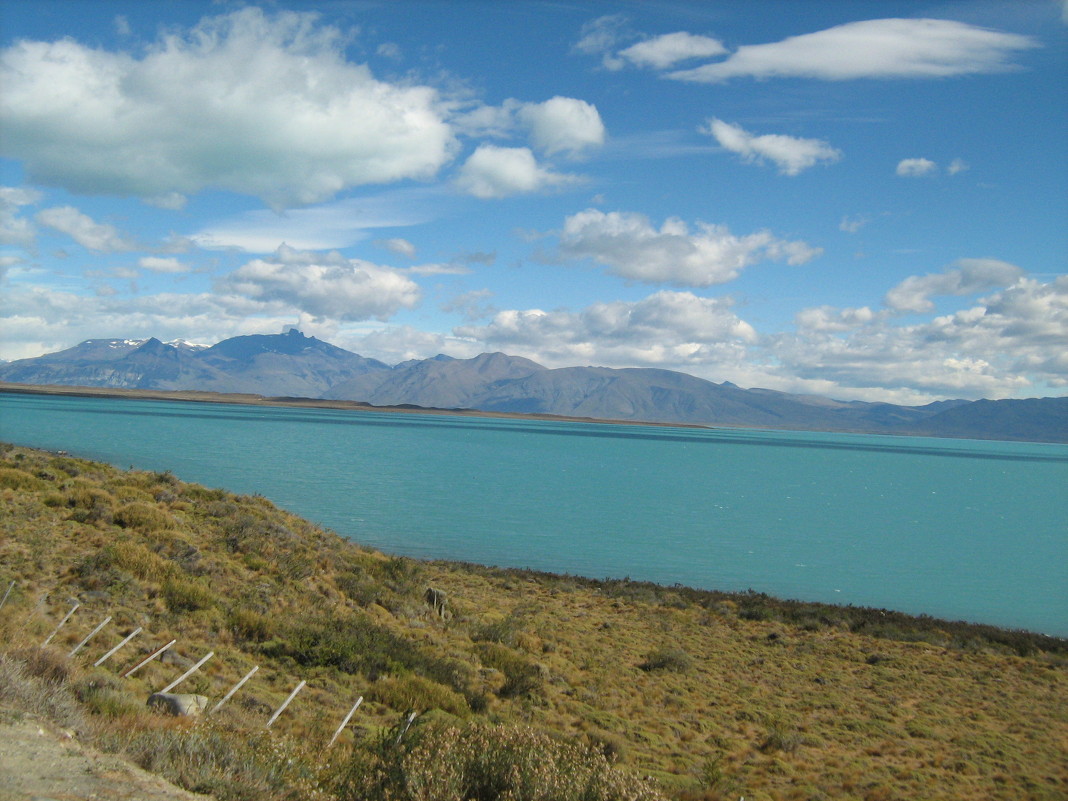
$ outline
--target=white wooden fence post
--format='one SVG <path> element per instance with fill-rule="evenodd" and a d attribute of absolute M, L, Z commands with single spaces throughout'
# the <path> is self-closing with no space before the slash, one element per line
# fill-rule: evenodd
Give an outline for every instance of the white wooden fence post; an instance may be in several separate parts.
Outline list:
<path fill-rule="evenodd" d="M 120 649 L 128 643 L 131 639 L 142 631 L 142 627 L 137 627 L 136 629 L 124 638 L 121 642 L 106 653 L 94 663 L 94 666 L 99 666 L 113 655 Z"/>
<path fill-rule="evenodd" d="M 408 730 L 417 716 L 418 713 L 413 711 L 409 715 L 405 724 L 398 736 L 395 742 L 395 746 L 399 744 L 401 740 Z"/>
<path fill-rule="evenodd" d="M 12 580 L 9 585 L 4 595 L 2 600 L 0 600 L 0 609 L 2 609 L 6 602 L 12 590 L 16 583 L 16 581 Z"/>
<path fill-rule="evenodd" d="M 80 607 L 80 603 L 75 603 L 66 615 L 41 645 L 42 648 L 48 645 L 62 627 L 76 611 Z"/>
<path fill-rule="evenodd" d="M 123 678 L 127 678 L 149 662 L 159 656 L 176 643 L 176 639 L 172 639 L 169 643 L 161 647 L 152 653 L 142 661 L 122 674 Z"/>
<path fill-rule="evenodd" d="M 302 679 L 289 696 L 273 714 L 267 723 L 265 728 L 269 728 L 281 713 L 285 709 L 298 693 L 307 683 Z"/>
<path fill-rule="evenodd" d="M 110 614 L 88 634 L 78 645 L 74 647 L 68 655 L 68 658 L 72 658 L 83 647 L 87 644 L 89 640 L 93 637 L 108 623 L 112 620 L 112 616 Z"/>
<path fill-rule="evenodd" d="M 230 699 L 251 676 L 259 670 L 258 666 L 254 666 L 243 678 L 239 680 L 221 700 L 210 710 L 209 714 L 216 712 L 226 701 Z"/>
<path fill-rule="evenodd" d="M 215 652 L 210 652 L 177 679 L 158 692 L 167 693 L 191 675 L 197 670 L 213 656 Z"/>
<path fill-rule="evenodd" d="M 360 696 L 355 703 L 355 704 L 345 717 L 329 742 L 327 748 L 331 747 L 347 724 L 362 702 L 364 697 Z"/>

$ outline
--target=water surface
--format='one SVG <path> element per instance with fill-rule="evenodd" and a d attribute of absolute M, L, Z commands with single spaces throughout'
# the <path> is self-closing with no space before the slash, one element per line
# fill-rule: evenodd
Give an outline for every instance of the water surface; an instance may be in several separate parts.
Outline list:
<path fill-rule="evenodd" d="M 620 577 L 723 590 L 753 589 L 782 597 L 882 607 L 1068 636 L 1068 446 L 903 437 L 618 425 L 0 393 L 0 439 L 143 469 L 169 470 L 182 479 L 257 494 L 359 542 L 388 552 L 602 577 Z"/>

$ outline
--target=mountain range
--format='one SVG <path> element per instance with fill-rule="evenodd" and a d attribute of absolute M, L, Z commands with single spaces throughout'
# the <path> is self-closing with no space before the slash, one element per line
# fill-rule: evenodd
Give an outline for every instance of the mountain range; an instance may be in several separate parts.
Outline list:
<path fill-rule="evenodd" d="M 834 400 L 820 396 L 791 394 L 765 389 L 743 389 L 729 382 L 718 384 L 680 372 L 649 368 L 572 367 L 551 369 L 525 358 L 489 352 L 467 360 L 442 355 L 392 366 L 358 355 L 292 329 L 283 334 L 238 336 L 209 347 L 181 341 L 92 339 L 66 350 L 0 365 L 0 381 L 25 384 L 246 393 L 272 397 L 354 400 L 378 406 L 409 406 L 531 414 L 546 414 L 629 421 L 1056 442 L 1068 442 L 1068 397 L 1015 400 L 947 400 L 921 406 Z"/>

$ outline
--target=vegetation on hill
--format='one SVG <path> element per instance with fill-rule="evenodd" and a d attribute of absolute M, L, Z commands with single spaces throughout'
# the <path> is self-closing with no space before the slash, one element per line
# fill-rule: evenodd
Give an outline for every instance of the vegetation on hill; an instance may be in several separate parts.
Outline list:
<path fill-rule="evenodd" d="M 1068 794 L 1068 642 L 1062 639 L 867 609 L 787 602 L 756 593 L 730 594 L 391 557 L 359 546 L 274 507 L 267 500 L 184 483 L 169 474 L 125 471 L 64 455 L 0 445 L 0 594 L 15 585 L 0 613 L 0 707 L 43 714 L 189 789 L 235 799 L 582 799 L 975 799 L 1059 799 Z M 146 709 L 145 700 L 211 650 L 215 656 L 174 691 L 202 693 L 214 704 L 255 665 L 260 670 L 222 709 L 199 720 L 167 718 Z M 127 679 L 120 673 L 172 638 L 177 645 Z M 269 730 L 265 723 L 301 680 L 308 684 Z M 365 700 L 332 749 L 326 746 L 358 696 Z M 100 667 L 93 664 L 139 625 L 144 631 Z M 82 605 L 46 648 L 40 646 L 77 599 Z M 72 658 L 67 655 L 108 614 L 113 620 Z"/>

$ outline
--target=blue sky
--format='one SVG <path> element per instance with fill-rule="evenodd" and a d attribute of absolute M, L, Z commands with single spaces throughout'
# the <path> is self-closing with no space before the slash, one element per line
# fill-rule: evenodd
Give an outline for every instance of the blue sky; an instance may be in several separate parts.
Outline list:
<path fill-rule="evenodd" d="M 661 366 L 719 381 L 841 398 L 921 403 L 941 398 L 1063 396 L 1068 385 L 1068 5 L 1053 0 L 977 2 L 367 2 L 237 3 L 10 0 L 0 12 L 0 358 L 26 358 L 104 337 L 180 339 L 209 344 L 234 335 L 279 332 L 289 326 L 389 364 L 443 353 L 462 358 L 499 350 L 550 365 Z"/>

